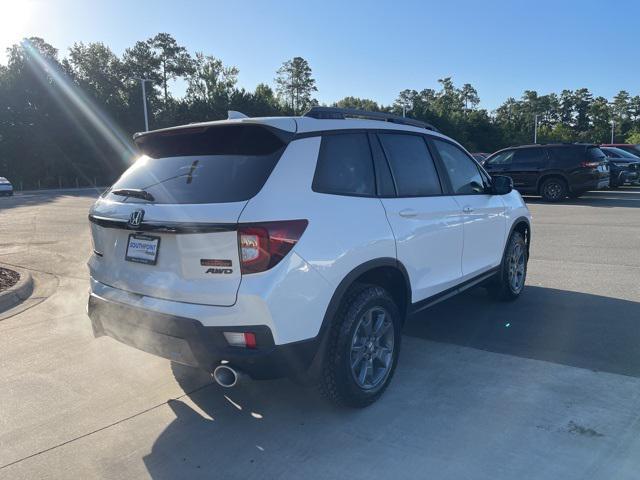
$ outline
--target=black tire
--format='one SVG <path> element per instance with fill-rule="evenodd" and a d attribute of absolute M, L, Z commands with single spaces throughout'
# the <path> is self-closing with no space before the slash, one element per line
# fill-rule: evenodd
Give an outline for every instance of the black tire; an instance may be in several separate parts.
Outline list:
<path fill-rule="evenodd" d="M 618 189 L 620 185 L 616 184 L 610 184 L 609 187 L 610 190 L 614 190 Z"/>
<path fill-rule="evenodd" d="M 563 200 L 567 197 L 568 189 L 566 183 L 563 179 L 556 177 L 552 177 L 543 181 L 540 187 L 540 194 L 542 198 L 546 201 L 551 202 L 558 202 Z"/>
<path fill-rule="evenodd" d="M 489 291 L 495 299 L 505 301 L 512 301 L 519 297 L 524 289 L 527 271 L 528 255 L 527 246 L 522 233 L 517 232 L 513 232 L 506 245 L 499 271 L 494 280 L 489 286 Z M 514 282 L 512 268 L 514 268 L 513 261 L 516 252 L 522 252 L 522 262 L 523 260 L 521 280 Z"/>
<path fill-rule="evenodd" d="M 384 288 L 374 285 L 364 285 L 356 284 L 348 291 L 331 325 L 322 361 L 318 386 L 321 393 L 335 404 L 356 408 L 363 408 L 375 402 L 387 388 L 393 376 L 397 363 L 401 342 L 401 314 L 393 299 Z M 360 338 L 356 332 L 361 332 L 367 315 L 371 311 L 384 312 L 388 321 L 383 319 L 386 335 L 393 335 L 393 342 L 391 352 L 385 352 L 385 362 L 370 351 L 372 340 L 363 346 L 363 351 L 368 351 L 369 358 L 360 358 L 360 362 L 368 363 L 371 357 L 371 365 L 378 365 L 379 380 L 366 389 L 358 383 L 352 362 L 353 350 L 358 346 L 354 341 L 354 337 Z M 371 376 L 375 377 L 375 368 L 371 368 Z M 374 325 L 372 319 L 369 324 Z M 381 372 L 382 367 L 387 370 Z M 379 314 L 376 318 L 381 318 Z"/>

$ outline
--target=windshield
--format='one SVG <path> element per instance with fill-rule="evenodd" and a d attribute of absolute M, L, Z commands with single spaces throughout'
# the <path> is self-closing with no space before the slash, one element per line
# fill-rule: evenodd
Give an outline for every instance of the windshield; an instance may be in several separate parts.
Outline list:
<path fill-rule="evenodd" d="M 637 157 L 640 157 L 640 146 L 638 145 L 627 145 L 619 147 L 620 149 L 632 154 L 633 155 Z"/>
<path fill-rule="evenodd" d="M 640 158 L 626 151 L 619 148 L 611 147 L 601 149 L 606 153 L 608 157 L 617 158 L 624 158 L 631 159 L 640 160 Z"/>

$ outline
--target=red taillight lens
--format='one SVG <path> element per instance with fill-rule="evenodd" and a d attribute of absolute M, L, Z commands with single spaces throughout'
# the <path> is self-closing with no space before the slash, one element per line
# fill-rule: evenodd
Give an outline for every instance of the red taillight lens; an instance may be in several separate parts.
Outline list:
<path fill-rule="evenodd" d="M 266 222 L 240 225 L 238 231 L 238 238 L 241 268 L 242 274 L 257 273 L 267 270 L 278 264 L 289 252 L 298 241 L 308 225 L 308 220 L 293 220 L 287 221 Z"/>
<path fill-rule="evenodd" d="M 599 166 L 600 164 L 600 162 L 588 162 L 584 161 L 586 162 L 582 162 L 581 165 L 583 167 L 591 168 L 595 168 Z"/>

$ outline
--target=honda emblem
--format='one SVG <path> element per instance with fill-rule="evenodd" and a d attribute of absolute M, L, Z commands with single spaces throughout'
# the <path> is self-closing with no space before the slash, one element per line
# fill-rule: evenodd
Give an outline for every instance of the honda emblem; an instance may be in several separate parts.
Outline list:
<path fill-rule="evenodd" d="M 142 223 L 144 216 L 145 211 L 142 209 L 137 209 L 139 210 L 134 210 L 130 215 L 128 225 L 132 227 L 138 227 Z"/>

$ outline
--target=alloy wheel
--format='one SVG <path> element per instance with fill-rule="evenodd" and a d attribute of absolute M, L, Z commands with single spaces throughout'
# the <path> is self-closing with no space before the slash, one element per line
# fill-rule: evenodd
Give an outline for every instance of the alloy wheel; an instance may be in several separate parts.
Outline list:
<path fill-rule="evenodd" d="M 508 279 L 510 287 L 514 293 L 519 293 L 523 288 L 525 280 L 526 257 L 524 248 L 520 243 L 516 243 L 513 248 L 509 256 L 508 269 Z"/>
<path fill-rule="evenodd" d="M 375 388 L 384 383 L 392 368 L 395 340 L 394 326 L 390 315 L 384 308 L 377 306 L 365 312 L 358 322 L 351 341 L 350 362 L 351 372 L 355 381 L 360 388 L 368 390 Z"/>

